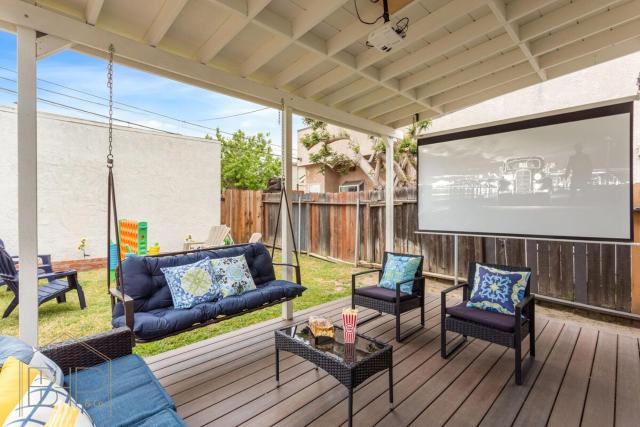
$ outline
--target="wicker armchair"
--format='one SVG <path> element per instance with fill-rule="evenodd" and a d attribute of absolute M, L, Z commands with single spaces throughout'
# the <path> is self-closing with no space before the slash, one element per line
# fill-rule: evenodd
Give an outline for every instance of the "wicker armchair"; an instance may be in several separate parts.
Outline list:
<path fill-rule="evenodd" d="M 370 317 L 359 322 L 359 325 L 379 317 L 384 313 L 391 314 L 396 317 L 396 341 L 400 342 L 410 335 L 425 327 L 425 321 L 424 313 L 425 283 L 425 278 L 422 274 L 423 262 L 423 257 L 419 255 L 405 254 L 385 252 L 383 259 L 383 269 L 376 269 L 352 274 L 352 308 L 359 306 L 365 307 L 370 309 L 377 310 L 379 314 Z M 356 287 L 356 277 L 376 272 L 378 273 L 378 281 L 380 281 L 384 272 L 384 268 L 389 254 L 401 256 L 420 258 L 420 263 L 414 278 L 404 282 L 396 283 L 396 290 L 387 289 L 376 286 L 371 286 L 359 288 Z M 420 308 L 421 320 L 419 325 L 414 327 L 402 334 L 400 328 L 400 318 L 401 314 L 416 308 Z M 413 292 L 410 294 L 401 293 L 400 289 L 401 285 L 413 282 Z"/>
<path fill-rule="evenodd" d="M 133 345 L 133 336 L 130 328 L 122 327 L 105 332 L 77 339 L 72 339 L 65 341 L 48 345 L 40 348 L 41 352 L 56 363 L 62 370 L 66 374 L 74 372 L 79 368 L 88 368 L 103 363 L 108 360 L 113 360 L 131 354 Z"/>
<path fill-rule="evenodd" d="M 515 349 L 515 380 L 518 385 L 522 384 L 522 352 L 521 348 L 522 340 L 529 335 L 530 343 L 530 357 L 535 358 L 535 296 L 530 294 L 530 277 L 527 282 L 525 290 L 525 299 L 515 306 L 515 315 L 511 316 L 503 314 L 493 313 L 478 309 L 465 307 L 470 295 L 469 286 L 474 281 L 476 266 L 476 262 L 471 262 L 469 266 L 469 273 L 467 283 L 456 285 L 441 292 L 441 357 L 446 358 L 458 349 L 466 341 L 467 335 Z M 447 294 L 457 289 L 463 289 L 463 303 L 447 308 L 446 301 Z M 446 331 L 458 333 L 462 335 L 452 348 L 447 349 Z M 495 268 L 508 271 L 531 271 L 529 268 L 482 264 Z"/>

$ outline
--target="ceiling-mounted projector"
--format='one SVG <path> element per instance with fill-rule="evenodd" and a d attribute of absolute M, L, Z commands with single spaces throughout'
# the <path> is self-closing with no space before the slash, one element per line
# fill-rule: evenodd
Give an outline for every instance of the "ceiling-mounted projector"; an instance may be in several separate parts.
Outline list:
<path fill-rule="evenodd" d="M 390 22 L 385 22 L 382 26 L 376 29 L 369 34 L 367 41 L 367 46 L 375 48 L 382 52 L 387 52 L 391 51 L 393 47 L 402 41 L 406 35 L 406 25 L 402 27 L 395 25 Z"/>

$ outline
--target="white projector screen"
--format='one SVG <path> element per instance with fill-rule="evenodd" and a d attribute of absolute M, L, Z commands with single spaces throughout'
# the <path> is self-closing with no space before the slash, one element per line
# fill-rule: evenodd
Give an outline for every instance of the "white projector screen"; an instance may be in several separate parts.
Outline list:
<path fill-rule="evenodd" d="M 632 101 L 608 106 L 594 108 L 421 138 L 418 149 L 418 229 L 423 232 L 551 238 L 578 240 L 629 241 L 633 238 L 632 215 Z"/>

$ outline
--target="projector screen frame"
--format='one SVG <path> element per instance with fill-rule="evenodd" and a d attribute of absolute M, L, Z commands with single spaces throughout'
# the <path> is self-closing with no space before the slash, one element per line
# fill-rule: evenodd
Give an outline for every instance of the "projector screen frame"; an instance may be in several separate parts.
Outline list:
<path fill-rule="evenodd" d="M 454 230 L 433 230 L 420 228 L 420 214 L 416 215 L 416 229 L 418 233 L 446 235 L 508 237 L 527 239 L 541 239 L 550 240 L 628 243 L 634 241 L 633 211 L 633 143 L 634 101 L 638 98 L 632 97 L 602 105 L 602 103 L 563 110 L 550 111 L 539 115 L 520 117 L 496 123 L 486 123 L 471 127 L 437 133 L 437 134 L 418 138 L 418 152 L 416 158 L 416 165 L 418 179 L 416 201 L 418 210 L 420 206 L 419 178 L 420 174 L 419 147 L 456 140 L 534 128 L 616 115 L 621 114 L 629 114 L 629 173 L 630 177 L 629 194 L 629 238 L 608 238 L 588 236 L 568 236 L 533 234 L 499 233 L 477 232 Z"/>

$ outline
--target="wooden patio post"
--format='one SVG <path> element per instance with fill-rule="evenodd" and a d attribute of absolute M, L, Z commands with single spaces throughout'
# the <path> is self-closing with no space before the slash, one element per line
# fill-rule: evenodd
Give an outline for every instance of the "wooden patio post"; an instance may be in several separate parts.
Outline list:
<path fill-rule="evenodd" d="M 394 147 L 393 140 L 387 136 L 383 136 L 382 138 L 386 148 L 385 171 L 385 251 L 394 252 Z"/>
<path fill-rule="evenodd" d="M 292 209 L 292 144 L 292 111 L 291 107 L 285 105 L 282 114 L 282 165 L 284 173 L 284 180 L 285 190 L 287 195 L 286 202 L 288 206 L 280 206 L 281 212 L 281 230 L 282 263 L 292 263 L 292 255 L 293 245 L 292 234 L 293 230 L 290 229 L 290 222 L 288 216 Z M 293 301 L 288 301 L 282 304 L 282 317 L 290 321 L 293 317 Z M 285 280 L 292 280 L 292 271 L 286 268 L 283 270 Z"/>
<path fill-rule="evenodd" d="M 20 264 L 19 277 L 19 299 L 20 303 L 19 314 L 19 337 L 32 346 L 38 346 L 38 264 L 37 177 L 37 125 L 36 76 L 36 31 L 27 27 L 17 26 L 17 92 L 18 110 L 17 114 L 18 144 L 18 233 Z"/>

